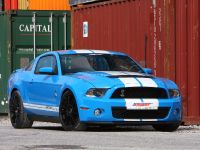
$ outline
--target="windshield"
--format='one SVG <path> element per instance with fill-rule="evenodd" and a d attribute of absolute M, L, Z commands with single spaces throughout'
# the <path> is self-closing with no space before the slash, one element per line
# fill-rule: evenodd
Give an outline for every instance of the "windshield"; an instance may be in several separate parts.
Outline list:
<path fill-rule="evenodd" d="M 76 54 L 70 55 L 66 54 L 64 55 L 60 55 L 61 67 L 63 75 L 64 74 L 80 72 L 91 71 L 124 71 L 137 72 L 144 73 L 140 66 L 135 63 L 130 57 L 122 55 L 101 54 Z"/>

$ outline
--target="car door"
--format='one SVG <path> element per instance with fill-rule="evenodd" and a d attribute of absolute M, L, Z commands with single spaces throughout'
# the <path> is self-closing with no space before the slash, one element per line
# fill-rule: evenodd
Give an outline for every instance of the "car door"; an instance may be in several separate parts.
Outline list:
<path fill-rule="evenodd" d="M 33 110 L 37 110 L 34 112 L 37 113 L 39 109 L 40 110 L 39 114 L 42 110 L 44 112 L 42 113 L 50 114 L 47 112 L 58 112 L 58 106 L 57 108 L 58 102 L 57 98 L 58 96 L 58 92 L 60 87 L 58 84 L 59 77 L 58 74 L 58 69 L 56 57 L 55 55 L 48 55 L 40 58 L 37 63 L 35 68 L 34 73 L 29 84 L 29 86 L 27 89 L 27 93 L 29 100 L 29 106 L 33 108 Z M 41 68 L 45 68 L 43 67 L 48 67 L 53 68 L 53 73 L 51 74 L 41 73 L 40 70 Z"/>

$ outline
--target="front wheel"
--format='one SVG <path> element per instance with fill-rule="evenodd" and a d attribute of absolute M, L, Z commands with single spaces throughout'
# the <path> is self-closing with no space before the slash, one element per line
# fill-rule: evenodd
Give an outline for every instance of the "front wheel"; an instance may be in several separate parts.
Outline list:
<path fill-rule="evenodd" d="M 86 130 L 86 125 L 80 122 L 78 110 L 75 98 L 71 91 L 66 91 L 63 95 L 62 97 L 60 106 L 59 111 L 60 120 L 63 128 L 67 131 L 71 130 L 78 131 Z"/>
<path fill-rule="evenodd" d="M 157 131 L 168 132 L 172 132 L 177 130 L 180 125 L 179 123 L 176 123 L 172 124 L 159 124 L 153 125 L 153 128 Z"/>
<path fill-rule="evenodd" d="M 33 123 L 33 121 L 28 118 L 27 113 L 24 112 L 24 109 L 22 100 L 20 95 L 18 91 L 14 91 L 11 95 L 11 98 L 9 104 L 9 111 L 10 119 L 11 123 L 14 128 L 31 128 Z"/>

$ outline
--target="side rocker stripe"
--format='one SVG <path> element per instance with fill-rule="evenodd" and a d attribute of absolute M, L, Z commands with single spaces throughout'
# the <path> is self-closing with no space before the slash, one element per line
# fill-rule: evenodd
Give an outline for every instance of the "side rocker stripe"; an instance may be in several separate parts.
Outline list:
<path fill-rule="evenodd" d="M 41 110 L 48 111 L 59 112 L 59 107 L 48 106 L 42 105 L 32 104 L 28 103 L 24 103 L 24 107 L 28 109 L 32 109 Z"/>

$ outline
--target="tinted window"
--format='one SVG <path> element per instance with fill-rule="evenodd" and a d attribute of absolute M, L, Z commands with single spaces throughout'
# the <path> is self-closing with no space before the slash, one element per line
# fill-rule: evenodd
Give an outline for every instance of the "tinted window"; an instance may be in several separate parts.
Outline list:
<path fill-rule="evenodd" d="M 87 71 L 122 71 L 139 72 L 143 73 L 143 71 L 140 66 L 137 65 L 130 57 L 121 55 L 101 54 L 76 54 L 72 55 L 62 55 L 60 56 L 61 60 L 61 66 L 63 74 L 70 73 L 80 72 Z"/>
<path fill-rule="evenodd" d="M 47 56 L 41 57 L 37 64 L 35 71 L 36 74 L 39 74 L 39 69 L 45 67 L 49 67 L 53 68 L 54 72 L 54 74 L 57 74 L 57 65 L 55 56 L 51 55 Z"/>

